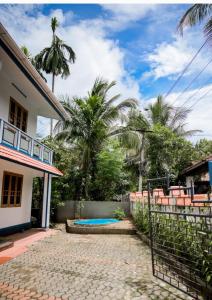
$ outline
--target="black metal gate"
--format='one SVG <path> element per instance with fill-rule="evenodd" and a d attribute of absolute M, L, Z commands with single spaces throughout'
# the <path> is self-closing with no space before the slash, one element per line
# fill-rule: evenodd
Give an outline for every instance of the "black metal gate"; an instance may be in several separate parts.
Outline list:
<path fill-rule="evenodd" d="M 148 185 L 148 199 L 149 217 L 152 263 L 153 275 L 187 294 L 195 299 L 212 299 L 212 208 L 210 199 L 206 200 L 194 200 L 193 193 L 193 187 L 185 188 L 180 186 L 170 189 L 170 181 L 168 177 L 161 177 L 163 178 L 150 179 L 147 181 Z M 176 196 L 175 193 L 182 194 Z M 170 191 L 172 194 L 170 197 Z"/>

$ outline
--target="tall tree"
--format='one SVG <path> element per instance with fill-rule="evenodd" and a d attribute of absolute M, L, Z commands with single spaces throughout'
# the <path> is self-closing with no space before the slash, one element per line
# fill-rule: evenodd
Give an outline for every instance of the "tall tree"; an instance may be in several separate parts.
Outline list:
<path fill-rule="evenodd" d="M 56 30 L 59 25 L 58 21 L 54 16 L 51 20 L 52 37 L 52 41 L 50 46 L 43 49 L 39 54 L 35 56 L 36 65 L 38 69 L 42 69 L 48 74 L 52 74 L 52 92 L 54 92 L 55 84 L 55 77 L 61 75 L 62 78 L 67 78 L 70 74 L 69 63 L 74 63 L 76 58 L 75 53 L 72 48 L 61 40 L 56 34 Z M 53 122 L 51 119 L 51 136 L 53 131 Z"/>
<path fill-rule="evenodd" d="M 177 136 L 182 137 L 191 135 L 197 132 L 199 130 L 186 130 L 185 127 L 186 123 L 185 122 L 190 110 L 182 107 L 179 108 L 165 102 L 162 96 L 159 95 L 154 103 L 149 105 L 146 110 L 147 114 L 135 110 L 130 112 L 129 117 L 128 126 L 133 130 L 137 130 L 140 134 L 140 141 L 137 148 L 134 147 L 133 151 L 130 151 L 127 160 L 128 164 L 138 165 L 139 177 L 139 191 L 142 191 L 143 180 L 143 176 L 145 175 L 147 167 L 147 161 L 148 155 L 147 150 L 149 143 L 153 143 L 151 138 L 155 131 L 157 126 L 165 128 Z M 160 134 L 156 131 L 156 135 Z M 150 132 L 152 131 L 152 133 L 147 133 Z M 160 150 L 159 152 L 164 151 Z M 160 139 L 160 135 L 158 138 Z"/>
<path fill-rule="evenodd" d="M 166 102 L 165 101 L 161 95 L 159 95 L 154 103 L 149 105 L 147 109 L 148 113 L 147 119 L 149 122 L 150 126 L 158 124 L 169 128 L 175 133 L 181 136 L 188 136 L 193 134 L 197 132 L 199 132 L 199 130 L 186 130 L 185 128 L 186 124 L 185 122 L 191 110 L 184 107 L 176 107 Z"/>
<path fill-rule="evenodd" d="M 206 21 L 204 25 L 204 33 L 206 37 L 206 39 L 212 41 L 212 4 L 195 4 L 189 8 L 185 13 L 181 19 L 179 23 L 178 28 L 179 29 L 181 33 L 183 33 L 183 29 L 187 26 L 191 27 L 204 21 Z"/>
<path fill-rule="evenodd" d="M 129 99 L 121 101 L 118 101 L 120 95 L 116 95 L 111 98 L 107 97 L 110 90 L 115 84 L 115 82 L 108 83 L 107 81 L 98 78 L 95 82 L 91 91 L 86 98 L 76 98 L 63 102 L 63 105 L 69 116 L 69 120 L 63 123 L 63 131 L 57 134 L 57 138 L 64 140 L 66 144 L 81 150 L 81 168 L 83 171 L 83 176 L 82 193 L 85 198 L 89 198 L 89 182 L 94 182 L 96 173 L 97 157 L 107 139 L 113 136 L 119 136 L 122 134 L 126 135 L 125 127 L 119 125 L 126 109 L 136 108 L 136 101 L 133 99 Z M 62 126 L 59 122 L 57 126 Z"/>

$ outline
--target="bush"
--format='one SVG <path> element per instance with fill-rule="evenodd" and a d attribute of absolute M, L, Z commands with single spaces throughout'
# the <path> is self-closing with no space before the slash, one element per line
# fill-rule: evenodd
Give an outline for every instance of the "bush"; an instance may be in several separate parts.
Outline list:
<path fill-rule="evenodd" d="M 148 212 L 148 208 L 147 206 L 141 207 L 143 206 L 139 203 L 136 203 L 136 205 L 135 209 L 133 213 L 133 217 L 135 224 L 139 231 L 140 231 L 148 235 L 149 233 L 149 227 Z"/>
<path fill-rule="evenodd" d="M 119 220 L 124 220 L 122 219 L 126 218 L 126 216 L 124 210 L 122 208 L 118 207 L 115 211 L 114 209 L 114 214 L 115 218 Z"/>
<path fill-rule="evenodd" d="M 154 233 L 154 238 L 155 242 L 159 248 L 167 252 L 168 252 L 176 258 L 187 261 L 187 265 L 194 269 L 194 260 L 195 262 L 195 268 L 194 273 L 209 285 L 212 286 L 212 234 L 210 225 L 205 219 L 200 217 L 199 223 L 196 223 L 194 217 L 187 219 L 173 215 L 172 217 L 160 214 L 156 214 L 153 219 Z M 148 207 L 139 203 L 137 203 L 133 213 L 133 217 L 135 224 L 139 231 L 140 231 L 147 235 L 149 234 Z"/>

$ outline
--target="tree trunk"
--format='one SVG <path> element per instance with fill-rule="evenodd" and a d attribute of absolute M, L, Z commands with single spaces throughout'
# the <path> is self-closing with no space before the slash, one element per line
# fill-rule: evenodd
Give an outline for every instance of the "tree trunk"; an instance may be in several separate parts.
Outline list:
<path fill-rule="evenodd" d="M 53 134 L 53 119 L 50 119 L 50 135 L 52 138 Z M 55 75 L 53 72 L 52 79 L 52 91 L 54 94 L 55 80 Z"/>
<path fill-rule="evenodd" d="M 138 191 L 141 192 L 143 191 L 143 173 L 144 169 L 143 171 L 144 165 L 144 132 L 143 134 L 141 147 L 140 156 L 139 172 L 139 186 Z"/>

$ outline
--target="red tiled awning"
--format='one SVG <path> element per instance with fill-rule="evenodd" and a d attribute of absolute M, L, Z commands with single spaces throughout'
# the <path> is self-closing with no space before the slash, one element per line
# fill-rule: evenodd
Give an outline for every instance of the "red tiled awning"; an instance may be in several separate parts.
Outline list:
<path fill-rule="evenodd" d="M 0 158 L 14 162 L 25 166 L 30 168 L 37 169 L 37 170 L 47 172 L 54 175 L 61 176 L 64 174 L 55 167 L 53 166 L 40 161 L 35 159 L 31 157 L 21 153 L 17 151 L 4 146 L 0 145 Z"/>

